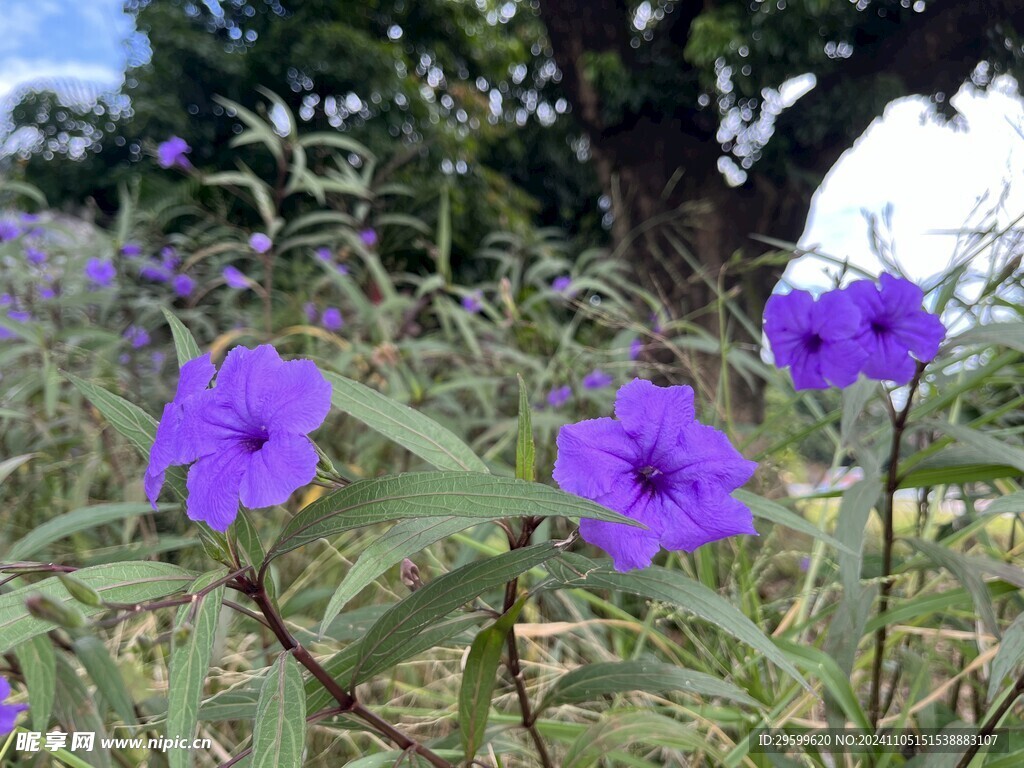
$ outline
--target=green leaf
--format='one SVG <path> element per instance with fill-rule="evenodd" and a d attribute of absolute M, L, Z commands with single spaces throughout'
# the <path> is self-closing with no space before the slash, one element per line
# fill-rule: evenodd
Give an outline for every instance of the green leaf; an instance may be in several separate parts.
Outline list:
<path fill-rule="evenodd" d="M 693 725 L 681 723 L 671 718 L 651 712 L 617 713 L 604 717 L 585 732 L 573 743 L 564 758 L 560 768 L 588 768 L 597 764 L 613 750 L 632 743 L 640 743 L 680 750 L 707 752 L 713 759 L 712 765 L 724 765 L 721 754 L 716 752 L 706 739 Z"/>
<path fill-rule="evenodd" d="M 519 387 L 519 411 L 516 453 L 516 477 L 532 483 L 535 479 L 535 446 L 532 425 L 532 419 L 529 398 L 523 378 L 517 375 Z"/>
<path fill-rule="evenodd" d="M 251 763 L 252 768 L 300 768 L 305 744 L 306 716 L 304 685 L 299 665 L 290 653 L 281 653 L 262 687 L 257 705 Z"/>
<path fill-rule="evenodd" d="M 51 640 L 45 635 L 39 635 L 15 647 L 15 654 L 25 679 L 29 696 L 29 708 L 33 731 L 46 733 L 53 708 L 56 682 L 55 655 Z"/>
<path fill-rule="evenodd" d="M 69 373 L 64 373 L 65 377 L 95 406 L 117 431 L 135 445 L 142 456 L 147 457 L 155 436 L 157 422 L 151 416 L 134 404 L 98 386 L 85 381 Z"/>
<path fill-rule="evenodd" d="M 357 560 L 348 571 L 329 602 L 321 622 L 320 635 L 324 634 L 330 624 L 352 598 L 375 579 L 405 558 L 450 535 L 483 522 L 477 519 L 457 517 L 410 519 L 399 522 L 361 551 Z"/>
<path fill-rule="evenodd" d="M 354 669 L 352 685 L 385 669 L 389 653 L 396 648 L 400 648 L 429 626 L 479 595 L 505 584 L 530 569 L 548 560 L 559 551 L 554 543 L 549 542 L 508 552 L 464 566 L 430 582 L 394 606 L 370 628 L 360 645 L 361 649 Z"/>
<path fill-rule="evenodd" d="M 16 470 L 21 466 L 39 455 L 38 453 L 28 453 L 12 457 L 0 462 L 0 485 Z"/>
<path fill-rule="evenodd" d="M 163 313 L 171 329 L 179 368 L 189 361 L 201 356 L 201 352 L 192 334 L 176 316 L 167 309 L 163 308 Z"/>
<path fill-rule="evenodd" d="M 333 387 L 332 404 L 340 410 L 351 415 L 371 428 L 441 470 L 464 470 L 485 473 L 489 471 L 486 465 L 459 437 L 418 411 L 399 403 L 360 383 L 327 371 L 324 375 Z"/>
<path fill-rule="evenodd" d="M 109 503 L 80 508 L 46 521 L 32 530 L 12 545 L 5 555 L 5 560 L 10 562 L 26 560 L 45 550 L 52 543 L 85 530 L 152 512 L 150 505 L 141 503 Z"/>
<path fill-rule="evenodd" d="M 601 696 L 631 691 L 641 691 L 649 693 L 665 693 L 676 690 L 711 698 L 724 698 L 756 707 L 762 706 L 746 693 L 734 685 L 708 674 L 685 669 L 667 663 L 643 660 L 630 660 L 589 664 L 570 671 L 558 679 L 538 708 L 538 712 L 565 704 L 597 700 Z"/>
<path fill-rule="evenodd" d="M 170 657 L 166 733 L 168 738 L 194 739 L 204 684 L 209 666 L 224 590 L 222 584 L 191 604 L 183 605 L 178 611 L 174 629 L 175 643 Z M 172 750 L 167 754 L 170 768 L 189 768 L 194 753 L 189 750 Z M 189 590 L 193 593 L 200 591 L 223 576 L 222 571 L 212 571 L 195 580 Z M 180 635 L 186 632 L 188 636 L 179 642 Z"/>
<path fill-rule="evenodd" d="M 937 565 L 946 569 L 968 590 L 974 601 L 976 609 L 989 631 L 997 637 L 1000 635 L 999 626 L 988 590 L 979 570 L 966 558 L 937 543 L 911 537 L 906 540 L 916 549 L 924 554 Z"/>
<path fill-rule="evenodd" d="M 980 323 L 947 341 L 945 345 L 946 347 L 979 345 L 984 346 L 1003 346 L 1024 352 L 1024 323 L 1013 322 L 1005 323 Z"/>
<path fill-rule="evenodd" d="M 991 667 L 987 698 L 987 702 L 991 703 L 998 691 L 1004 680 L 1024 659 L 1024 614 L 1020 614 L 1007 629 L 1003 635 L 1001 643 Z"/>
<path fill-rule="evenodd" d="M 385 668 L 390 668 L 423 652 L 434 648 L 481 622 L 486 615 L 481 612 L 474 612 L 455 616 L 435 623 L 404 645 L 396 647 L 379 662 Z M 336 681 L 350 676 L 362 654 L 365 642 L 365 638 L 361 642 L 354 643 L 321 664 Z M 307 711 L 314 712 L 330 705 L 335 700 L 317 680 L 313 679 L 306 682 Z M 363 675 L 353 677 L 353 683 L 358 685 L 373 675 Z"/>
<path fill-rule="evenodd" d="M 451 219 L 450 192 L 448 185 L 441 187 L 438 217 L 436 242 L 437 254 L 436 258 L 438 274 L 442 276 L 448 284 L 451 280 L 451 246 L 452 242 Z"/>
<path fill-rule="evenodd" d="M 98 711 L 94 699 L 64 654 L 56 655 L 57 693 L 55 700 L 54 713 L 63 730 L 95 733 L 95 747 L 88 755 L 88 763 L 97 768 L 111 768 L 111 750 L 99 748 L 107 734 L 103 720 Z"/>
<path fill-rule="evenodd" d="M 847 546 L 832 536 L 823 531 L 798 514 L 774 502 L 744 490 L 737 490 L 732 494 L 736 499 L 749 507 L 754 516 L 794 530 L 819 540 L 838 550 L 846 552 L 852 555 L 857 554 Z"/>
<path fill-rule="evenodd" d="M 490 626 L 481 631 L 474 640 L 467 656 L 460 689 L 458 714 L 464 757 L 468 763 L 472 760 L 483 741 L 499 664 L 506 640 L 526 601 L 524 596 Z"/>
<path fill-rule="evenodd" d="M 563 553 L 558 560 L 550 562 L 547 567 L 555 579 L 559 588 L 576 587 L 621 591 L 672 604 L 714 624 L 727 633 L 755 649 L 810 691 L 809 686 L 794 666 L 772 641 L 754 623 L 735 607 L 707 587 L 678 572 L 655 566 L 622 574 L 606 565 L 572 553 Z"/>
<path fill-rule="evenodd" d="M 786 650 L 787 655 L 796 660 L 799 665 L 819 679 L 841 707 L 847 718 L 853 725 L 871 731 L 871 726 L 851 686 L 849 677 L 828 654 L 812 646 L 800 645 L 783 640 L 778 640 L 779 645 Z"/>
<path fill-rule="evenodd" d="M 79 569 L 74 573 L 75 577 L 98 592 L 107 603 L 135 603 L 164 597 L 185 588 L 194 578 L 194 574 L 174 565 L 156 562 L 139 561 L 114 563 Z M 14 647 L 56 627 L 53 623 L 32 617 L 25 608 L 25 601 L 30 595 L 41 594 L 64 605 L 73 607 L 85 616 L 95 615 L 104 609 L 85 606 L 75 600 L 55 576 L 0 595 L 0 653 L 5 653 Z"/>
<path fill-rule="evenodd" d="M 988 462 L 992 464 L 1009 465 L 1024 473 L 1024 449 L 1012 445 L 979 431 L 963 425 L 954 424 L 939 420 L 929 420 L 926 425 L 943 432 L 958 441 L 973 448 Z"/>
<path fill-rule="evenodd" d="M 532 516 L 582 517 L 643 527 L 639 523 L 589 501 L 540 484 L 485 474 L 466 472 L 421 472 L 359 481 L 324 496 L 310 504 L 291 519 L 267 554 L 268 561 L 313 541 L 367 525 L 405 518 L 458 517 L 492 520 L 505 517 Z"/>
<path fill-rule="evenodd" d="M 74 652 L 93 681 L 105 701 L 127 726 L 137 724 L 133 701 L 126 688 L 119 669 L 111 657 L 104 643 L 93 635 L 84 635 L 75 639 L 73 643 Z"/>

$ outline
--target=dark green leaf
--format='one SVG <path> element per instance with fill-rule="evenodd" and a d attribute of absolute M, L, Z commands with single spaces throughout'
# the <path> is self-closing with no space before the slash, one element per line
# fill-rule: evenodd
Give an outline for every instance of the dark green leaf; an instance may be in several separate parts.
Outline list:
<path fill-rule="evenodd" d="M 798 514 L 776 503 L 744 490 L 736 490 L 733 495 L 736 499 L 749 507 L 754 516 L 802 533 L 819 540 L 839 550 L 852 554 L 856 554 L 847 546 L 805 519 Z"/>
<path fill-rule="evenodd" d="M 521 376 L 517 376 L 519 388 L 519 410 L 516 455 L 516 477 L 532 483 L 535 479 L 535 447 L 529 398 L 524 381 Z"/>
<path fill-rule="evenodd" d="M 361 644 L 361 652 L 354 671 L 352 685 L 385 669 L 389 654 L 396 648 L 400 648 L 429 626 L 481 594 L 505 584 L 530 569 L 548 560 L 559 551 L 554 543 L 549 542 L 507 552 L 460 568 L 428 583 L 393 607 L 371 627 Z"/>
<path fill-rule="evenodd" d="M 20 561 L 29 559 L 41 552 L 54 542 L 85 530 L 152 512 L 150 505 L 142 503 L 109 503 L 80 508 L 49 520 L 34 528 L 12 545 L 5 555 L 6 561 Z"/>
<path fill-rule="evenodd" d="M 316 500 L 292 518 L 267 554 L 269 560 L 316 540 L 367 525 L 404 518 L 453 517 L 475 518 L 483 520 L 522 516 L 543 516 L 585 517 L 643 527 L 639 523 L 589 501 L 540 484 L 485 474 L 466 472 L 421 472 L 359 481 Z"/>
<path fill-rule="evenodd" d="M 606 589 L 625 592 L 672 604 L 714 624 L 729 634 L 752 647 L 810 690 L 800 673 L 772 641 L 740 611 L 710 589 L 678 572 L 655 566 L 622 574 L 606 565 L 572 553 L 566 553 L 547 566 L 560 587 L 581 587 L 589 589 Z"/>
<path fill-rule="evenodd" d="M 134 704 L 126 688 L 120 671 L 103 642 L 93 635 L 84 635 L 74 640 L 73 647 L 75 653 L 105 701 L 121 719 L 125 724 L 132 725 L 137 724 Z"/>
<path fill-rule="evenodd" d="M 262 686 L 256 712 L 251 763 L 253 768 L 299 768 L 302 763 L 306 729 L 306 704 L 302 674 L 294 657 L 289 653 L 281 653 Z"/>
<path fill-rule="evenodd" d="M 441 470 L 462 470 L 485 473 L 490 470 L 461 439 L 423 414 L 353 380 L 329 372 L 324 374 L 333 387 L 332 402 L 334 406 L 358 419 L 368 426 Z"/>
<path fill-rule="evenodd" d="M 29 711 L 32 723 L 32 729 L 37 732 L 47 732 L 50 716 L 53 709 L 56 680 L 55 655 L 52 643 L 47 635 L 39 635 L 15 647 L 15 654 L 25 679 L 29 696 Z"/>
<path fill-rule="evenodd" d="M 117 431 L 135 445 L 142 456 L 147 456 L 154 440 L 157 424 L 156 420 L 137 406 L 120 397 L 100 387 L 85 381 L 69 373 L 65 373 L 66 378 L 95 406 Z"/>

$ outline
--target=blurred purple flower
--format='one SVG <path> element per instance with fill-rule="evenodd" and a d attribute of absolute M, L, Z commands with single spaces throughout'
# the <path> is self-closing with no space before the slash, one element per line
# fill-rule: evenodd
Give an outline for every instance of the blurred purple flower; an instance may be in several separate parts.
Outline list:
<path fill-rule="evenodd" d="M 40 215 L 27 212 L 22 212 L 19 216 L 20 221 L 25 224 L 29 224 L 37 222 L 40 220 Z"/>
<path fill-rule="evenodd" d="M 318 315 L 318 310 L 313 302 L 308 302 L 304 304 L 303 309 L 308 323 L 312 323 L 316 322 Z"/>
<path fill-rule="evenodd" d="M 167 356 L 160 350 L 152 352 L 151 357 L 151 361 L 153 365 L 154 371 L 159 371 L 163 366 Z"/>
<path fill-rule="evenodd" d="M 17 336 L 16 334 L 5 327 L 0 326 L 0 340 L 5 340 L 13 338 Z"/>
<path fill-rule="evenodd" d="M 634 361 L 638 358 L 644 347 L 643 343 L 640 338 L 635 338 L 630 342 L 629 349 L 629 358 Z"/>
<path fill-rule="evenodd" d="M 587 498 L 644 524 L 646 529 L 587 519 L 580 520 L 581 537 L 609 553 L 618 571 L 647 567 L 660 549 L 692 551 L 706 543 L 737 534 L 756 534 L 750 510 L 728 494 L 750 479 L 757 465 L 743 458 L 722 432 L 696 422 L 692 388 L 685 386 L 659 387 L 646 380 L 635 379 L 618 390 L 614 419 L 605 417 L 562 426 L 556 441 L 558 450 L 553 477 L 563 490 Z"/>
<path fill-rule="evenodd" d="M 223 276 L 228 286 L 235 289 L 243 289 L 249 287 L 249 279 L 239 270 L 235 267 L 229 265 L 223 269 Z"/>
<path fill-rule="evenodd" d="M 195 282 L 193 278 L 186 274 L 179 274 L 172 280 L 172 286 L 177 296 L 184 298 L 189 297 L 195 289 Z"/>
<path fill-rule="evenodd" d="M 341 329 L 344 324 L 343 318 L 339 309 L 334 307 L 329 307 L 323 311 L 321 318 L 322 325 L 329 331 L 335 332 Z"/>
<path fill-rule="evenodd" d="M 928 363 L 934 358 L 945 335 L 945 327 L 937 316 L 926 311 L 922 306 L 924 295 L 922 289 L 912 282 L 883 273 L 878 286 L 872 281 L 866 280 L 854 282 L 841 292 L 849 296 L 860 312 L 861 325 L 854 341 L 868 352 L 860 369 L 868 378 L 905 384 L 911 379 L 916 368 L 915 359 Z"/>
<path fill-rule="evenodd" d="M 830 386 L 845 387 L 856 381 L 861 366 L 869 353 L 854 337 L 861 327 L 861 313 L 853 301 L 843 291 L 834 291 L 824 294 L 816 302 L 810 292 L 794 290 L 787 294 L 775 294 L 769 298 L 764 311 L 764 331 L 770 342 L 777 367 L 790 366 L 794 389 L 822 389 Z"/>
<path fill-rule="evenodd" d="M 463 296 L 461 300 L 461 305 L 464 310 L 470 313 L 478 313 L 482 308 L 482 304 L 483 294 L 481 290 L 476 290 L 471 293 Z"/>
<path fill-rule="evenodd" d="M 377 245 L 379 239 L 376 230 L 372 228 L 365 228 L 359 232 L 360 241 L 368 248 L 372 248 Z"/>
<path fill-rule="evenodd" d="M 148 345 L 150 341 L 150 336 L 146 330 L 133 324 L 128 327 L 123 333 L 123 337 L 130 343 L 133 348 L 138 349 Z"/>
<path fill-rule="evenodd" d="M 550 406 L 554 408 L 559 408 L 571 398 L 573 393 L 571 387 L 566 384 L 560 387 L 552 388 L 547 395 L 547 401 Z"/>
<path fill-rule="evenodd" d="M 21 230 L 19 226 L 13 222 L 4 220 L 5 221 L 0 221 L 0 242 L 3 242 L 15 239 L 21 234 Z"/>
<path fill-rule="evenodd" d="M 39 296 L 41 300 L 50 300 L 56 297 L 56 292 L 54 288 L 49 287 L 39 288 Z"/>
<path fill-rule="evenodd" d="M 123 366 L 127 366 L 131 361 L 131 356 L 127 353 L 122 353 L 118 358 L 118 362 Z"/>
<path fill-rule="evenodd" d="M 799 569 L 803 572 L 807 572 L 809 569 L 811 561 L 809 556 L 802 556 L 799 562 Z"/>
<path fill-rule="evenodd" d="M 47 258 L 47 253 L 33 247 L 27 247 L 25 253 L 26 258 L 29 263 L 37 266 L 46 262 Z"/>
<path fill-rule="evenodd" d="M 173 270 L 177 269 L 181 262 L 176 249 L 172 246 L 166 246 L 161 249 L 160 254 L 161 262 L 164 267 L 169 270 Z"/>
<path fill-rule="evenodd" d="M 125 243 L 120 250 L 121 255 L 127 258 L 132 259 L 141 255 L 142 251 L 141 246 L 135 243 Z"/>
<path fill-rule="evenodd" d="M 270 237 L 266 234 L 257 232 L 252 235 L 249 239 L 249 245 L 252 250 L 260 254 L 265 254 L 273 247 L 273 243 Z"/>
<path fill-rule="evenodd" d="M 292 493 L 313 479 L 318 461 L 317 450 L 306 435 L 322 424 L 330 408 L 331 388 L 311 360 L 282 361 L 274 347 L 265 345 L 252 349 L 237 347 L 228 353 L 217 377 L 216 388 L 205 389 L 214 371 L 207 356 L 182 367 L 182 378 L 175 400 L 165 408 L 153 447 L 146 479 L 146 494 L 154 506 L 168 466 L 193 462 L 188 474 L 187 514 L 191 519 L 206 521 L 213 529 L 225 532 L 237 516 L 239 504 L 254 509 L 285 503 Z M 186 376 L 187 366 L 198 362 L 197 370 Z"/>
<path fill-rule="evenodd" d="M 333 251 L 328 247 L 324 246 L 316 249 L 314 253 L 317 259 L 324 262 L 331 262 L 333 259 Z"/>
<path fill-rule="evenodd" d="M 11 320 L 20 323 L 28 322 L 32 320 L 32 316 L 30 312 L 22 310 L 11 310 L 7 313 L 7 317 Z"/>
<path fill-rule="evenodd" d="M 192 150 L 185 140 L 177 136 L 171 136 L 170 138 L 159 144 L 157 149 L 158 163 L 162 168 L 168 169 L 173 167 L 190 168 L 191 164 L 186 155 Z"/>
<path fill-rule="evenodd" d="M 28 709 L 28 704 L 10 704 L 4 703 L 11 694 L 11 687 L 6 677 L 0 676 L 0 735 L 7 734 L 14 730 L 15 724 L 18 714 Z"/>
<path fill-rule="evenodd" d="M 342 264 L 338 264 L 336 267 L 338 274 L 345 276 L 349 274 L 349 269 L 346 265 Z"/>
<path fill-rule="evenodd" d="M 599 369 L 595 369 L 584 377 L 582 382 L 585 389 L 598 389 L 606 387 L 612 384 L 614 380 L 613 376 L 604 372 Z"/>
<path fill-rule="evenodd" d="M 94 257 L 89 259 L 84 270 L 85 275 L 91 283 L 91 288 L 93 289 L 106 287 L 110 285 L 116 275 L 116 270 L 112 263 Z"/>
<path fill-rule="evenodd" d="M 11 295 L 7 293 L 2 293 L 4 294 L 0 294 L 0 307 L 7 306 L 13 303 L 13 299 Z"/>
<path fill-rule="evenodd" d="M 161 263 L 154 261 L 150 261 L 141 267 L 139 273 L 142 278 L 156 282 L 165 283 L 169 281 L 171 276 L 167 269 Z"/>
<path fill-rule="evenodd" d="M 572 279 L 571 276 L 566 275 L 555 278 L 551 285 L 552 290 L 559 293 L 566 292 L 570 287 L 572 283 Z"/>

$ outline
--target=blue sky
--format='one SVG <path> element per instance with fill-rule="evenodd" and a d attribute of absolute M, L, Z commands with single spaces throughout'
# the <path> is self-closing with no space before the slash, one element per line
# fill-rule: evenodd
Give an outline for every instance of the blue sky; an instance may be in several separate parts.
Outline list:
<path fill-rule="evenodd" d="M 124 41 L 133 38 L 133 20 L 123 13 L 121 0 L 2 0 L 3 33 L 0 37 L 0 101 L 20 84 L 46 78 L 74 77 L 108 87 L 116 87 L 122 82 L 128 51 Z"/>
<path fill-rule="evenodd" d="M 957 130 L 922 119 L 927 107 L 920 98 L 895 101 L 835 167 L 816 196 L 800 246 L 825 252 L 877 273 L 880 263 L 872 256 L 862 209 L 879 213 L 891 202 L 896 256 L 908 274 L 921 282 L 944 268 L 955 253 L 956 237 L 935 233 L 962 227 L 982 194 L 996 195 L 1009 183 L 1009 193 L 999 218 L 1004 224 L 1024 213 L 1024 110 L 1014 82 L 1003 79 L 982 96 L 964 88 L 952 101 L 964 116 L 964 126 Z M 0 101 L 20 84 L 43 78 L 75 77 L 106 87 L 120 86 L 128 56 L 146 57 L 148 42 L 133 31 L 133 21 L 121 11 L 122 0 L 2 0 L 4 33 L 0 38 Z M 830 266 L 809 256 L 792 262 L 786 274 L 787 281 L 798 286 L 827 285 Z"/>

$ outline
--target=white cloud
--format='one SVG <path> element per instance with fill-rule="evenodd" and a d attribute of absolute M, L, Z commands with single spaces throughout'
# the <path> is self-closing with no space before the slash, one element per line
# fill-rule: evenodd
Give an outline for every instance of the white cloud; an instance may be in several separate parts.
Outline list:
<path fill-rule="evenodd" d="M 34 83 L 51 79 L 72 79 L 95 84 L 101 88 L 118 87 L 123 80 L 123 73 L 112 67 L 100 64 L 77 62 L 63 62 L 47 59 L 6 58 L 0 61 L 0 104 L 19 86 L 26 83 Z"/>
<path fill-rule="evenodd" d="M 1024 212 L 1024 157 L 1024 105 L 1012 80 L 1001 79 L 984 95 L 965 86 L 952 101 L 964 117 L 965 127 L 960 129 L 923 119 L 928 107 L 920 97 L 894 101 L 834 167 L 815 197 L 800 245 L 808 249 L 817 244 L 821 251 L 877 273 L 881 265 L 871 252 L 863 209 L 877 215 L 892 203 L 892 235 L 896 260 L 911 277 L 921 281 L 945 269 L 955 252 L 956 236 L 948 233 L 961 229 L 970 218 L 975 225 L 981 221 L 976 206 L 982 211 L 992 207 L 1008 184 L 1010 189 L 998 218 L 1004 224 Z M 822 260 L 809 256 L 795 260 L 787 270 L 786 281 L 798 285 L 828 285 Z"/>

